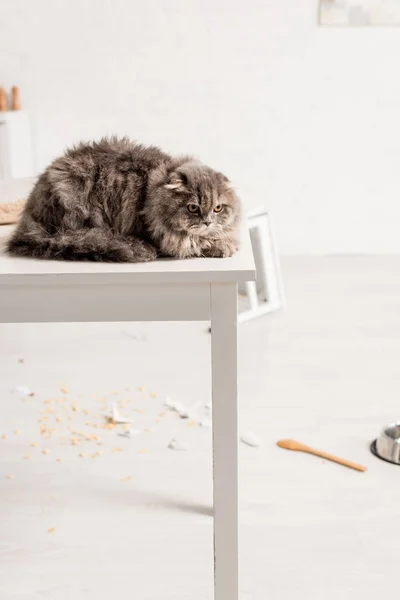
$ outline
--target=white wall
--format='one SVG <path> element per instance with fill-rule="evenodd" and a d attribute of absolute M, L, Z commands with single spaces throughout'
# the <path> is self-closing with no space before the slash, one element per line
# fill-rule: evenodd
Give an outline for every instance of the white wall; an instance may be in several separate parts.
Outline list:
<path fill-rule="evenodd" d="M 400 29 L 326 29 L 317 27 L 317 0 L 91 0 L 2 0 L 0 18 L 0 85 L 21 85 L 23 106 L 30 111 L 33 123 L 36 165 L 39 170 L 72 142 L 113 132 L 157 144 L 172 152 L 193 152 L 212 165 L 226 172 L 238 185 L 248 206 L 265 203 L 272 209 L 282 253 L 304 253 L 400 252 Z"/>

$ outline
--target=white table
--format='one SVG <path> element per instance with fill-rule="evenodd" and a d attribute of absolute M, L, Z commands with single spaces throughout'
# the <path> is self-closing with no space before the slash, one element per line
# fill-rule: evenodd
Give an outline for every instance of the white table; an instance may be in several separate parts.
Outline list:
<path fill-rule="evenodd" d="M 237 285 L 255 278 L 255 270 L 248 232 L 243 235 L 242 249 L 233 258 L 223 259 L 162 260 L 144 264 L 73 263 L 10 258 L 0 248 L 0 322 L 17 323 L 26 322 L 179 321 L 200 321 L 211 320 L 212 350 L 213 439 L 214 475 L 214 522 L 215 600 L 239 600 L 238 569 L 238 481 L 237 456 Z M 9 232 L 10 228 L 2 227 L 0 231 L 0 242 Z"/>

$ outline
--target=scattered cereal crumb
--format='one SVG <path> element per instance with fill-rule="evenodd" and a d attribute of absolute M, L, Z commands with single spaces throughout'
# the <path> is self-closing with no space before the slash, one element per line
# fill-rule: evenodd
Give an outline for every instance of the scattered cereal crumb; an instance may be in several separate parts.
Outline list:
<path fill-rule="evenodd" d="M 1 439 L 5 440 L 6 439 L 6 435 L 2 435 L 1 438 Z"/>
<path fill-rule="evenodd" d="M 48 531 L 49 532 L 51 533 L 55 531 L 55 528 L 53 527 L 51 528 L 49 528 Z"/>
<path fill-rule="evenodd" d="M 124 425 L 123 423 L 123 431 L 129 431 L 130 429 L 131 428 L 129 423 L 125 423 Z"/>
<path fill-rule="evenodd" d="M 61 458 L 57 458 L 56 461 L 57 462 L 61 462 Z"/>
<path fill-rule="evenodd" d="M 61 392 L 65 394 L 68 394 L 69 392 L 69 388 L 65 386 L 61 387 Z"/>
<path fill-rule="evenodd" d="M 75 438 L 74 437 L 71 441 L 72 445 L 76 446 L 80 444 L 80 440 L 79 440 Z"/>
<path fill-rule="evenodd" d="M 101 428 L 108 430 L 113 430 L 117 428 L 117 424 L 111 423 L 106 423 L 101 425 Z"/>
<path fill-rule="evenodd" d="M 49 453 L 51 452 L 50 449 L 45 449 L 41 452 L 45 455 L 51 454 Z"/>
<path fill-rule="evenodd" d="M 98 442 L 97 445 L 100 446 L 104 444 L 102 442 Z"/>
<path fill-rule="evenodd" d="M 7 478 L 11 480 L 12 480 L 16 477 L 14 475 L 10 474 L 6 476 L 8 477 Z"/>
<path fill-rule="evenodd" d="M 190 420 L 187 425 L 189 427 L 195 427 L 197 426 L 197 422 L 193 420 Z"/>
<path fill-rule="evenodd" d="M 44 402 L 45 405 L 50 405 L 52 402 L 52 400 L 47 400 L 45 401 Z"/>
<path fill-rule="evenodd" d="M 99 451 L 95 453 L 92 455 L 92 458 L 96 458 L 100 456 L 102 453 L 103 452 Z"/>
<path fill-rule="evenodd" d="M 144 454 L 148 453 L 148 449 L 146 448 L 142 448 L 139 450 L 139 454 Z"/>
<path fill-rule="evenodd" d="M 17 429 L 16 431 L 15 429 L 15 434 L 17 435 L 21 434 L 21 430 Z"/>
<path fill-rule="evenodd" d="M 89 415 L 89 411 L 87 409 L 83 409 L 83 413 L 87 415 Z"/>
<path fill-rule="evenodd" d="M 86 453 L 82 452 L 80 454 L 79 452 L 79 457 L 86 458 Z"/>
<path fill-rule="evenodd" d="M 157 398 L 157 393 L 152 393 L 150 394 L 152 398 Z"/>
<path fill-rule="evenodd" d="M 143 386 L 141 386 L 137 389 L 141 392 L 144 392 L 145 391 L 145 387 Z"/>
<path fill-rule="evenodd" d="M 87 426 L 92 426 L 92 422 L 88 421 L 86 421 L 85 424 Z"/>
<path fill-rule="evenodd" d="M 75 400 L 73 403 L 72 401 L 71 407 L 72 411 L 77 412 L 78 408 L 77 402 Z"/>
<path fill-rule="evenodd" d="M 56 421 L 60 423 L 64 421 L 63 417 L 58 417 L 57 416 Z"/>
<path fill-rule="evenodd" d="M 113 448 L 113 452 L 115 453 L 123 451 L 122 450 L 122 448 Z"/>
<path fill-rule="evenodd" d="M 163 411 L 161 412 L 160 412 L 158 416 L 161 417 L 163 417 L 167 414 Z"/>
<path fill-rule="evenodd" d="M 25 455 L 24 458 L 26 460 L 30 460 L 31 456 L 30 458 L 30 455 Z"/>
<path fill-rule="evenodd" d="M 131 480 L 132 480 L 132 477 L 130 476 L 128 476 L 124 478 L 121 478 L 121 481 L 124 482 Z"/>

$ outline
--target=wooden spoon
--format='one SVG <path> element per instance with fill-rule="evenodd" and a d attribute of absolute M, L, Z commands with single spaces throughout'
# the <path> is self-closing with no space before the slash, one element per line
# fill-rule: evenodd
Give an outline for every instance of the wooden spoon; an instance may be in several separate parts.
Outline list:
<path fill-rule="evenodd" d="M 324 452 L 319 450 L 314 449 L 301 443 L 291 439 L 285 439 L 277 442 L 277 445 L 282 448 L 309 453 L 353 469 L 358 471 L 363 472 L 367 471 L 367 467 L 358 464 Z"/>

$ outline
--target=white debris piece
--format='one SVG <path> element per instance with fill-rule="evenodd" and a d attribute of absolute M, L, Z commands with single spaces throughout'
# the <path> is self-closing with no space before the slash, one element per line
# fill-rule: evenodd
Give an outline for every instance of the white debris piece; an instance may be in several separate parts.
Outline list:
<path fill-rule="evenodd" d="M 205 404 L 204 408 L 207 410 L 211 410 L 212 408 L 212 401 L 209 401 L 209 402 Z"/>
<path fill-rule="evenodd" d="M 114 403 L 111 413 L 109 413 L 105 414 L 106 419 L 110 420 L 112 423 L 119 424 L 127 424 L 132 423 L 132 419 L 130 419 L 120 414 L 115 404 Z"/>
<path fill-rule="evenodd" d="M 188 449 L 186 445 L 182 443 L 178 440 L 176 438 L 172 438 L 168 446 L 169 449 L 179 451 L 185 451 Z"/>
<path fill-rule="evenodd" d="M 126 336 L 138 341 L 142 341 L 146 339 L 144 335 L 141 332 L 133 330 L 125 330 L 121 331 L 121 333 Z"/>
<path fill-rule="evenodd" d="M 35 394 L 26 386 L 16 386 L 12 391 L 12 392 L 21 396 L 32 396 Z"/>
<path fill-rule="evenodd" d="M 179 402 L 175 402 L 173 410 L 178 413 L 181 417 L 186 418 L 187 418 L 187 409 L 183 404 Z"/>
<path fill-rule="evenodd" d="M 252 447 L 256 447 L 260 446 L 261 442 L 261 441 L 260 437 L 253 432 L 251 431 L 247 431 L 241 436 L 240 440 L 244 443 Z"/>
<path fill-rule="evenodd" d="M 120 436 L 123 437 L 130 439 L 131 439 L 136 436 L 141 434 L 144 433 L 143 430 L 131 428 L 129 430 L 119 433 Z"/>
<path fill-rule="evenodd" d="M 171 410 L 175 410 L 176 403 L 171 397 L 167 396 L 166 395 L 164 402 L 164 406 L 169 409 Z"/>
<path fill-rule="evenodd" d="M 199 423 L 200 427 L 204 428 L 208 428 L 212 427 L 212 420 L 208 418 L 203 418 Z"/>
<path fill-rule="evenodd" d="M 178 413 L 181 418 L 186 419 L 197 419 L 197 410 L 200 405 L 200 402 L 198 402 L 194 405 L 187 407 L 181 403 L 177 401 L 172 400 L 168 395 L 164 402 L 164 406 L 170 410 Z"/>

